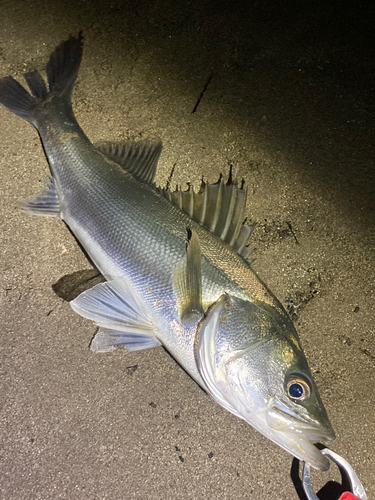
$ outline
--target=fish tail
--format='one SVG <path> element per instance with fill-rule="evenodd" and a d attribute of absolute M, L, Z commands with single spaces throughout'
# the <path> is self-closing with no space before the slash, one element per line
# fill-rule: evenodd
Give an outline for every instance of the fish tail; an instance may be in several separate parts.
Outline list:
<path fill-rule="evenodd" d="M 52 53 L 46 66 L 46 71 L 48 87 L 46 85 L 42 77 L 38 71 L 34 71 L 24 74 L 25 80 L 30 90 L 31 94 L 17 81 L 12 77 L 7 77 L 0 80 L 0 104 L 13 113 L 31 123 L 37 127 L 38 117 L 38 112 L 46 102 L 52 102 L 53 98 L 62 99 L 70 103 L 71 94 L 79 68 L 82 56 L 83 47 L 81 31 L 77 37 L 71 37 L 67 40 L 61 43 Z"/>

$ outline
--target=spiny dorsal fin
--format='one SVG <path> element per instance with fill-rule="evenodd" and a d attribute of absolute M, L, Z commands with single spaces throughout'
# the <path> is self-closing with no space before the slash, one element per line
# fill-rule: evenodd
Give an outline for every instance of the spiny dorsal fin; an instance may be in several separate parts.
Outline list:
<path fill-rule="evenodd" d="M 169 188 L 161 190 L 162 195 L 172 202 L 193 219 L 234 248 L 244 259 L 247 259 L 252 250 L 247 247 L 248 241 L 254 225 L 245 225 L 243 224 L 247 193 L 246 188 L 238 187 L 237 182 L 232 180 L 231 168 L 228 180 L 225 184 L 221 175 L 217 183 L 211 184 L 202 181 L 199 193 L 195 193 L 191 184 L 185 192 L 178 188 L 172 193 Z"/>
<path fill-rule="evenodd" d="M 95 144 L 96 149 L 112 161 L 116 163 L 129 172 L 138 178 L 149 183 L 153 182 L 159 157 L 161 152 L 162 146 L 161 142 L 153 143 L 147 140 L 135 142 L 102 142 Z"/>

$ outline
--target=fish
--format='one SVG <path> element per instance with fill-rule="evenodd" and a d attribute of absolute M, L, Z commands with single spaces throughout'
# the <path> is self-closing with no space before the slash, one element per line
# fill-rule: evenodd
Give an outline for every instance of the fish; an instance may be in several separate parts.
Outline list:
<path fill-rule="evenodd" d="M 335 435 L 310 370 L 294 325 L 282 305 L 251 267 L 250 239 L 252 226 L 244 222 L 247 189 L 234 180 L 231 171 L 226 183 L 221 175 L 217 183 L 203 182 L 199 191 L 157 187 L 154 180 L 162 146 L 160 141 L 105 142 L 93 145 L 78 124 L 73 112 L 72 93 L 83 54 L 83 37 L 81 32 L 63 42 L 53 51 L 45 67 L 47 83 L 36 69 L 23 75 L 29 91 L 11 76 L 0 79 L 0 104 L 35 127 L 39 134 L 50 168 L 44 187 L 35 197 L 21 204 L 21 208 L 30 214 L 60 219 L 67 225 L 105 280 L 82 293 L 71 302 L 73 310 L 99 327 L 91 345 L 93 352 L 109 352 L 124 348 L 131 351 L 163 346 L 208 395 L 224 408 L 247 423 L 295 457 L 320 470 L 329 469 L 329 461 L 313 443 L 322 440 L 332 441 Z"/>

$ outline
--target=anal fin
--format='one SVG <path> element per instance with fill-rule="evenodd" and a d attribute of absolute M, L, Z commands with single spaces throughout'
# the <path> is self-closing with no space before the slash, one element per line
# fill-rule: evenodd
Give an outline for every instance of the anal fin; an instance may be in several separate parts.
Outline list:
<path fill-rule="evenodd" d="M 46 188 L 42 189 L 40 193 L 33 198 L 23 203 L 20 203 L 20 208 L 24 211 L 28 212 L 34 215 L 49 217 L 59 217 L 60 213 L 60 203 L 56 192 L 54 180 L 52 176 L 53 175 L 49 175 L 49 179 L 42 182 L 46 185 Z"/>
<path fill-rule="evenodd" d="M 120 279 L 108 282 L 101 283 L 82 293 L 70 303 L 73 309 L 82 316 L 95 322 L 100 328 L 92 342 L 91 349 L 96 352 L 108 352 L 121 348 L 125 348 L 130 351 L 150 348 L 162 345 L 154 333 L 151 325 L 138 303 L 131 294 L 129 288 L 124 285 Z"/>

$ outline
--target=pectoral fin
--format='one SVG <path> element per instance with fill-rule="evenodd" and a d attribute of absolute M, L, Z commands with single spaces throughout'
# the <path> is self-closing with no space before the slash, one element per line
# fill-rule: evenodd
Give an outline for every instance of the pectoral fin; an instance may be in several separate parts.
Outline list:
<path fill-rule="evenodd" d="M 173 273 L 173 285 L 177 300 L 180 318 L 181 323 L 186 326 L 198 321 L 203 314 L 202 299 L 201 270 L 201 255 L 198 234 L 194 231 L 189 230 L 189 237 L 186 248 L 186 253 L 177 266 Z"/>
<path fill-rule="evenodd" d="M 120 279 L 109 282 L 101 283 L 82 293 L 70 303 L 73 309 L 82 316 L 95 322 L 100 328 L 91 345 L 91 349 L 97 352 L 106 352 L 126 347 L 128 351 L 144 349 L 161 345 L 154 333 L 151 325 L 142 309 L 127 286 Z"/>

